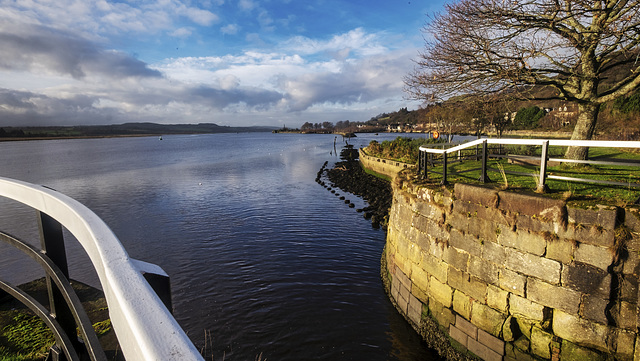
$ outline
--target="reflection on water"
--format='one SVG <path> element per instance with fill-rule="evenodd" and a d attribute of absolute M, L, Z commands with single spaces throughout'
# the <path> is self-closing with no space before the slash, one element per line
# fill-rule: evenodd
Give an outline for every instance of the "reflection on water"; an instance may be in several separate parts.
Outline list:
<path fill-rule="evenodd" d="M 384 294 L 379 276 L 379 263 L 385 235 L 383 231 L 372 229 L 370 223 L 314 181 L 317 172 L 325 161 L 338 161 L 333 149 L 334 136 L 257 133 L 186 136 L 164 136 L 162 142 L 155 137 L 0 143 L 1 176 L 47 185 L 78 200 L 96 212 L 114 231 L 132 257 L 159 264 L 171 277 L 176 318 L 199 348 L 203 346 L 205 332 L 211 333 L 213 350 L 207 351 L 217 359 L 240 360 L 254 359 L 258 355 L 270 360 L 413 360 L 436 359 L 394 309 Z M 37 243 L 34 212 L 1 199 L 0 228 Z M 0 276 L 15 283 L 25 282 L 40 275 L 15 256 L 4 257 L 12 251 L 1 245 Z M 82 250 L 76 244 L 68 244 L 72 277 L 97 286 L 97 280 Z M 397 135 L 362 135 L 349 141 L 357 146 L 364 146 L 372 139 L 394 139 Z"/>

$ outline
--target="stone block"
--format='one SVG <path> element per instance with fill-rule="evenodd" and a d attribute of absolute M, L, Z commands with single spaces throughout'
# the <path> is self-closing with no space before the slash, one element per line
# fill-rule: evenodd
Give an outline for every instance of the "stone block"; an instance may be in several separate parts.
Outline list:
<path fill-rule="evenodd" d="M 472 308 L 471 322 L 479 328 L 497 337 L 499 337 L 504 323 L 507 316 L 489 307 L 482 303 L 474 302 Z"/>
<path fill-rule="evenodd" d="M 563 361 L 583 361 L 587 360 L 592 361 L 604 361 L 607 359 L 606 356 L 598 352 L 571 342 L 570 340 L 563 340 L 560 355 L 560 359 Z"/>
<path fill-rule="evenodd" d="M 468 264 L 469 254 L 454 247 L 449 247 L 445 248 L 443 258 L 445 262 L 459 270 L 466 272 L 468 268 Z"/>
<path fill-rule="evenodd" d="M 429 289 L 428 284 L 429 278 L 431 275 L 418 265 L 411 263 L 411 271 L 413 287 L 410 289 L 416 288 L 416 287 L 425 292 Z"/>
<path fill-rule="evenodd" d="M 488 347 L 473 339 L 468 339 L 468 347 L 469 351 L 476 355 L 485 361 L 502 361 L 502 355 L 499 354 L 492 350 Z"/>
<path fill-rule="evenodd" d="M 609 331 L 607 326 L 577 317 L 556 309 L 553 313 L 553 318 L 552 327 L 555 335 L 580 346 L 595 348 L 603 351 L 607 351 L 607 346 L 606 342 Z M 564 352 L 564 343 L 563 350 Z"/>
<path fill-rule="evenodd" d="M 435 241 L 430 243 L 428 253 L 437 259 L 442 259 L 444 252 L 445 246 L 444 242 L 435 242 Z"/>
<path fill-rule="evenodd" d="M 586 295 L 583 300 L 582 307 L 580 314 L 583 318 L 603 324 L 607 324 L 608 320 L 606 314 L 606 308 L 609 302 L 608 298 L 604 298 L 604 296 L 600 295 Z"/>
<path fill-rule="evenodd" d="M 573 314 L 578 314 L 581 297 L 580 293 L 567 288 L 550 284 L 531 277 L 527 283 L 527 298 L 532 301 L 554 309 L 558 309 Z"/>
<path fill-rule="evenodd" d="M 506 291 L 498 287 L 492 285 L 488 285 L 487 290 L 487 305 L 493 308 L 502 313 L 508 313 L 509 304 L 508 299 L 509 301 L 509 292 Z"/>
<path fill-rule="evenodd" d="M 498 244 L 494 242 L 488 241 L 483 242 L 483 249 L 482 258 L 488 261 L 490 261 L 498 265 L 503 265 L 506 260 L 506 252 L 504 248 Z"/>
<path fill-rule="evenodd" d="M 445 218 L 445 213 L 443 209 L 439 206 L 433 203 L 427 202 L 418 202 L 420 201 L 412 203 L 412 210 L 418 214 L 427 218 L 436 223 L 440 224 L 444 224 Z"/>
<path fill-rule="evenodd" d="M 575 261 L 584 263 L 592 265 L 606 271 L 611 264 L 613 260 L 613 254 L 611 249 L 592 245 L 584 243 L 581 243 L 577 248 L 574 254 Z"/>
<path fill-rule="evenodd" d="M 448 276 L 448 264 L 437 258 L 430 255 L 425 255 L 419 267 L 426 273 L 430 274 L 442 283 L 446 283 Z"/>
<path fill-rule="evenodd" d="M 546 314 L 545 308 L 543 305 L 530 301 L 532 300 L 511 294 L 510 297 L 510 307 L 509 309 L 511 314 L 515 316 L 522 316 L 530 320 L 539 322 L 543 322 L 545 318 Z"/>
<path fill-rule="evenodd" d="M 427 291 L 425 290 L 423 290 L 417 287 L 415 287 L 415 283 L 413 288 L 412 286 L 411 293 L 411 294 L 423 303 L 427 304 L 428 298 Z"/>
<path fill-rule="evenodd" d="M 429 282 L 429 292 L 430 298 L 434 299 L 441 303 L 445 307 L 450 308 L 452 304 L 452 300 L 453 292 L 452 288 L 447 285 L 440 282 L 432 276 Z"/>
<path fill-rule="evenodd" d="M 454 325 L 450 325 L 449 331 L 449 335 L 463 346 L 468 349 L 468 345 L 467 341 L 469 337 L 468 335 L 461 330 L 457 328 Z"/>
<path fill-rule="evenodd" d="M 499 338 L 496 337 L 482 330 L 478 330 L 478 336 L 477 340 L 482 344 L 488 347 L 495 352 L 501 355 L 505 355 L 505 342 Z"/>
<path fill-rule="evenodd" d="M 517 214 L 515 218 L 516 225 L 518 229 L 528 230 L 528 231 L 536 233 L 541 233 L 545 232 L 554 233 L 559 226 L 557 221 L 555 222 L 549 222 L 548 220 L 536 217 Z"/>
<path fill-rule="evenodd" d="M 579 262 L 576 262 L 570 265 L 563 265 L 562 272 L 562 286 L 587 294 L 592 294 L 609 295 L 611 286 L 611 275 L 600 268 L 587 264 Z"/>
<path fill-rule="evenodd" d="M 520 331 L 517 321 L 514 317 L 508 316 L 503 325 L 502 330 L 502 338 L 507 342 L 511 342 L 519 338 L 522 334 Z"/>
<path fill-rule="evenodd" d="M 482 256 L 482 245 L 479 240 L 472 236 L 468 234 L 464 234 L 458 230 L 452 229 L 450 233 L 449 244 L 451 246 L 466 252 L 473 256 L 480 257 Z"/>
<path fill-rule="evenodd" d="M 516 319 L 520 332 L 525 338 L 529 339 L 531 338 L 532 326 L 535 324 L 539 324 L 539 322 L 535 322 L 530 320 L 530 319 L 522 317 L 517 317 Z"/>
<path fill-rule="evenodd" d="M 521 296 L 525 296 L 525 288 L 527 277 L 520 274 L 516 272 L 506 269 L 501 269 L 499 273 L 499 286 L 503 289 L 517 295 Z"/>
<path fill-rule="evenodd" d="M 531 350 L 534 355 L 547 359 L 551 359 L 551 343 L 553 339 L 553 335 L 544 331 L 539 328 L 534 326 L 532 329 L 531 340 Z"/>
<path fill-rule="evenodd" d="M 530 195 L 505 191 L 498 192 L 499 200 L 499 208 L 515 213 L 524 214 L 522 215 L 541 217 L 547 220 L 554 221 L 561 221 L 566 211 L 564 202 L 560 200 L 554 200 L 544 196 Z"/>
<path fill-rule="evenodd" d="M 635 251 L 628 251 L 628 257 L 624 260 L 623 269 L 623 274 L 634 275 L 640 274 L 640 253 Z"/>
<path fill-rule="evenodd" d="M 612 316 L 616 322 L 615 324 L 620 328 L 628 330 L 633 330 L 636 328 L 637 306 L 628 302 L 623 301 L 616 304 L 611 310 Z"/>
<path fill-rule="evenodd" d="M 559 284 L 560 278 L 561 264 L 556 261 L 526 253 L 521 252 L 514 249 L 507 248 L 506 253 L 507 257 L 506 262 L 506 267 L 512 270 L 525 275 L 532 276 L 553 284 Z"/>
<path fill-rule="evenodd" d="M 546 251 L 546 241 L 539 233 L 532 233 L 526 230 L 519 229 L 515 232 L 505 228 L 507 227 L 502 227 L 502 231 L 498 237 L 498 242 L 505 247 L 509 247 L 538 256 L 544 255 Z"/>
<path fill-rule="evenodd" d="M 420 326 L 421 322 L 422 306 L 424 305 L 416 297 L 410 294 L 409 296 L 407 314 L 409 318 L 415 325 Z"/>
<path fill-rule="evenodd" d="M 626 360 L 630 361 L 633 360 L 634 354 L 634 346 L 636 339 L 636 333 L 627 331 L 620 330 L 617 335 L 615 345 L 616 343 L 616 355 L 618 360 Z"/>
<path fill-rule="evenodd" d="M 606 206 L 598 206 L 595 208 L 586 209 L 578 208 L 573 208 L 567 207 L 567 218 L 568 222 L 577 224 L 588 225 L 597 225 L 605 229 L 614 230 L 617 224 L 618 212 L 617 207 Z"/>
<path fill-rule="evenodd" d="M 569 264 L 572 262 L 574 254 L 574 244 L 575 243 L 560 239 L 556 240 L 547 242 L 546 258 L 552 259 L 560 262 L 564 264 Z"/>
<path fill-rule="evenodd" d="M 456 183 L 454 186 L 454 192 L 456 199 L 472 203 L 481 204 L 488 207 L 496 207 L 498 203 L 498 192 L 494 189 L 462 183 Z"/>
<path fill-rule="evenodd" d="M 499 284 L 499 270 L 498 266 L 493 263 L 474 256 L 470 256 L 469 263 L 469 272 L 470 274 L 487 283 L 497 285 Z"/>
<path fill-rule="evenodd" d="M 453 296 L 453 310 L 465 318 L 470 320 L 471 314 L 472 302 L 471 298 L 459 290 L 455 290 Z"/>
<path fill-rule="evenodd" d="M 466 213 L 464 214 L 455 211 L 447 215 L 447 220 L 446 222 L 450 225 L 452 229 L 457 229 L 463 233 L 467 233 L 470 221 L 470 217 L 468 217 Z"/>
<path fill-rule="evenodd" d="M 436 300 L 430 297 L 429 301 L 428 308 L 431 315 L 438 323 L 442 328 L 448 329 L 450 325 L 455 322 L 455 316 L 453 312 L 442 304 Z"/>
<path fill-rule="evenodd" d="M 473 298 L 481 301 L 484 303 L 486 296 L 487 284 L 474 276 L 470 276 L 468 273 L 460 271 L 450 266 L 448 277 L 448 284 L 453 288 L 461 291 Z"/>
<path fill-rule="evenodd" d="M 468 233 L 472 234 L 481 239 L 489 241 L 496 241 L 497 237 L 496 232 L 496 223 L 492 220 L 488 220 L 478 217 L 472 217 L 468 229 Z"/>
<path fill-rule="evenodd" d="M 620 281 L 618 286 L 620 290 L 620 299 L 632 303 L 637 303 L 638 299 L 638 280 L 637 275 L 624 275 L 621 277 L 619 277 L 619 282 Z"/>
<path fill-rule="evenodd" d="M 470 337 L 474 339 L 477 339 L 477 334 L 478 328 L 471 323 L 469 321 L 458 315 L 456 315 L 455 320 L 455 326 Z"/>

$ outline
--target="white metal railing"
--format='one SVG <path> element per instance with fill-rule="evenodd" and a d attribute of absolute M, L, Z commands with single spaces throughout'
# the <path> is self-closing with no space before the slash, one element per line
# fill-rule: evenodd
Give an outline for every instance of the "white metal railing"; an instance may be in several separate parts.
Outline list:
<path fill-rule="evenodd" d="M 102 220 L 89 209 L 74 199 L 48 188 L 20 181 L 0 177 L 0 196 L 15 200 L 49 216 L 69 231 L 80 243 L 88 255 L 96 271 L 105 295 L 111 322 L 126 360 L 203 360 L 203 358 L 146 279 L 143 273 L 166 276 L 159 266 L 131 259 L 116 236 Z"/>
<path fill-rule="evenodd" d="M 610 165 L 614 164 L 640 167 L 640 163 L 636 162 L 629 162 L 625 163 L 617 162 L 609 162 L 589 160 L 576 160 L 561 158 L 548 158 L 548 146 L 575 147 L 596 147 L 640 149 L 640 141 L 612 141 L 545 139 L 514 139 L 492 138 L 483 138 L 448 148 L 434 148 L 441 145 L 434 144 L 432 149 L 428 146 L 423 146 L 419 147 L 420 154 L 418 165 L 418 171 L 427 174 L 427 165 L 426 154 L 441 154 L 443 162 L 442 182 L 447 184 L 447 159 L 450 154 L 457 153 L 470 148 L 477 148 L 482 145 L 482 155 L 476 158 L 482 158 L 481 179 L 483 182 L 488 179 L 486 174 L 487 168 L 487 145 L 491 144 L 502 145 L 526 145 L 539 146 L 542 148 L 540 157 L 520 157 L 522 158 L 539 159 L 540 170 L 539 175 L 535 174 L 538 179 L 537 191 L 544 191 L 546 186 L 545 182 L 547 178 L 570 181 L 582 182 L 583 181 L 603 184 L 616 185 L 626 185 L 616 181 L 589 180 L 578 178 L 556 176 L 547 174 L 547 162 L 551 161 L 558 162 L 596 164 Z"/>

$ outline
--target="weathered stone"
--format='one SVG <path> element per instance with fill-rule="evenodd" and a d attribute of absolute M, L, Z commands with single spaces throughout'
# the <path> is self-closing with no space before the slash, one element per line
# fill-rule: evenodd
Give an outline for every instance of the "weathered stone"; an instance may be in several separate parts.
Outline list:
<path fill-rule="evenodd" d="M 609 302 L 608 298 L 604 298 L 603 296 L 599 295 L 589 295 L 585 296 L 582 304 L 582 308 L 579 315 L 588 320 L 594 321 L 603 324 L 607 324 L 608 320 L 606 314 L 606 308 Z"/>
<path fill-rule="evenodd" d="M 572 262 L 574 254 L 574 243 L 561 239 L 560 239 L 547 242 L 546 258 L 556 260 L 564 264 L 569 264 Z"/>
<path fill-rule="evenodd" d="M 575 252 L 575 261 L 581 262 L 595 266 L 606 271 L 611 264 L 613 260 L 613 254 L 611 251 L 611 249 L 592 245 L 583 243 L 581 243 L 578 247 Z"/>
<path fill-rule="evenodd" d="M 469 254 L 454 247 L 449 246 L 444 250 L 443 260 L 450 265 L 461 271 L 466 272 L 468 268 L 468 264 Z"/>
<path fill-rule="evenodd" d="M 456 183 L 454 186 L 454 193 L 456 198 L 463 201 L 480 204 L 491 207 L 496 207 L 498 202 L 498 192 L 493 189 L 461 183 Z"/>
<path fill-rule="evenodd" d="M 470 322 L 462 317 L 458 315 L 456 315 L 455 320 L 455 326 L 470 337 L 474 339 L 477 339 L 477 334 L 478 328 Z"/>
<path fill-rule="evenodd" d="M 482 256 L 485 260 L 490 261 L 498 265 L 503 265 L 506 259 L 506 253 L 505 249 L 501 246 L 494 242 L 489 241 L 485 241 L 483 245 L 483 251 Z"/>
<path fill-rule="evenodd" d="M 472 308 L 471 322 L 479 328 L 497 337 L 499 337 L 503 324 L 506 319 L 506 315 L 491 308 L 482 303 L 474 302 Z"/>
<path fill-rule="evenodd" d="M 448 330 L 450 324 L 451 326 L 455 321 L 455 316 L 453 312 L 442 304 L 434 299 L 430 298 L 428 306 L 429 311 L 432 317 L 437 321 L 439 325 Z"/>
<path fill-rule="evenodd" d="M 502 230 L 498 238 L 498 242 L 505 247 L 509 247 L 538 256 L 544 255 L 546 250 L 546 241 L 541 235 L 524 230 L 519 229 L 514 232 L 502 226 Z"/>
<path fill-rule="evenodd" d="M 554 309 L 559 309 L 572 314 L 578 314 L 581 296 L 580 293 L 570 289 L 558 286 L 552 285 L 534 278 L 530 278 L 527 283 L 527 298 L 532 301 Z"/>
<path fill-rule="evenodd" d="M 556 335 L 566 340 L 581 346 L 592 347 L 600 350 L 607 351 L 607 346 L 606 341 L 608 333 L 608 327 L 601 324 L 574 316 L 559 310 L 554 310 L 553 317 L 553 330 Z"/>
<path fill-rule="evenodd" d="M 523 194 L 505 191 L 498 192 L 499 200 L 499 208 L 507 210 L 511 212 L 531 216 L 535 215 L 552 221 L 556 221 L 563 218 L 565 211 L 565 206 L 563 201 L 551 199 L 547 197 Z"/>
<path fill-rule="evenodd" d="M 605 361 L 606 357 L 598 352 L 579 345 L 573 343 L 565 339 L 562 343 L 560 358 L 563 361 L 583 361 L 587 360 L 592 361 Z"/>
<path fill-rule="evenodd" d="M 484 282 L 473 276 L 470 276 L 467 272 L 462 272 L 450 266 L 448 277 L 448 283 L 452 288 L 460 290 L 476 300 L 481 300 L 483 303 L 486 297 L 487 284 Z"/>
<path fill-rule="evenodd" d="M 468 339 L 468 348 L 471 352 L 479 357 L 485 361 L 502 361 L 502 356 L 494 351 L 488 347 L 473 339 Z"/>
<path fill-rule="evenodd" d="M 527 277 L 520 274 L 507 269 L 501 269 L 499 275 L 499 286 L 503 289 L 520 296 L 525 296 L 525 288 Z"/>
<path fill-rule="evenodd" d="M 452 298 L 453 292 L 452 288 L 447 285 L 440 282 L 432 276 L 429 282 L 429 292 L 430 298 L 434 299 L 441 303 L 445 307 L 450 308 L 452 304 Z"/>
<path fill-rule="evenodd" d="M 493 263 L 474 256 L 470 256 L 469 263 L 469 273 L 474 276 L 487 283 L 497 285 L 499 284 L 499 270 L 498 266 Z"/>
<path fill-rule="evenodd" d="M 611 309 L 611 313 L 616 325 L 620 328 L 630 330 L 634 330 L 636 327 L 637 305 L 627 302 L 623 301 L 615 304 L 615 306 Z"/>
<path fill-rule="evenodd" d="M 445 213 L 443 209 L 435 203 L 425 202 L 412 202 L 412 210 L 417 213 L 431 220 L 436 223 L 440 224 L 444 224 L 445 217 Z"/>
<path fill-rule="evenodd" d="M 638 280 L 637 275 L 622 275 L 622 277 L 618 277 L 619 282 L 618 287 L 620 290 L 620 299 L 632 303 L 637 303 L 638 299 Z"/>
<path fill-rule="evenodd" d="M 532 338 L 531 337 L 532 327 L 534 323 L 539 325 L 539 322 L 535 322 L 530 320 L 530 319 L 522 317 L 517 317 L 516 320 L 517 323 L 521 333 L 523 335 L 528 339 Z"/>
<path fill-rule="evenodd" d="M 430 245 L 429 250 L 429 254 L 436 258 L 437 259 L 442 259 L 444 253 L 445 245 L 443 242 L 431 242 Z"/>
<path fill-rule="evenodd" d="M 425 294 L 429 289 L 429 280 L 430 274 L 426 272 L 419 266 L 415 264 L 412 264 L 411 276 L 411 280 L 413 284 L 411 290 L 417 288 Z"/>
<path fill-rule="evenodd" d="M 487 305 L 493 308 L 502 313 L 508 313 L 508 309 L 509 305 L 508 301 L 509 297 L 509 292 L 505 291 L 498 287 L 492 285 L 488 285 L 487 290 Z"/>
<path fill-rule="evenodd" d="M 449 330 L 449 335 L 463 346 L 468 349 L 467 339 L 468 341 L 469 336 L 461 330 L 453 325 L 450 325 Z"/>
<path fill-rule="evenodd" d="M 456 229 L 464 233 L 468 233 L 468 228 L 470 221 L 470 217 L 466 216 L 468 215 L 457 212 L 453 212 L 447 216 L 447 223 L 450 225 L 452 229 Z"/>
<path fill-rule="evenodd" d="M 512 294 L 510 297 L 510 307 L 509 309 L 511 314 L 517 316 L 523 316 L 531 320 L 541 322 L 545 319 L 545 307 L 542 305 L 531 301 L 531 300 Z"/>
<path fill-rule="evenodd" d="M 470 320 L 471 314 L 472 302 L 471 298 L 459 290 L 455 290 L 453 297 L 453 310 L 465 318 Z"/>
<path fill-rule="evenodd" d="M 640 274 L 640 252 L 630 251 L 629 250 L 628 255 L 624 261 L 623 268 L 623 274 L 633 275 Z"/>
<path fill-rule="evenodd" d="M 426 274 L 430 274 L 442 283 L 447 283 L 448 271 L 449 267 L 446 263 L 430 255 L 425 255 L 420 266 L 420 267 Z"/>
<path fill-rule="evenodd" d="M 555 284 L 559 283 L 560 277 L 561 264 L 559 262 L 530 254 L 521 252 L 513 249 L 507 248 L 506 251 L 507 256 L 506 263 L 506 267 L 519 273 L 537 278 Z"/>
<path fill-rule="evenodd" d="M 480 257 L 482 256 L 482 244 L 476 238 L 469 235 L 470 234 L 463 235 L 459 230 L 452 229 L 450 233 L 449 245 L 466 252 L 473 256 Z"/>
<path fill-rule="evenodd" d="M 478 330 L 478 336 L 477 340 L 482 344 L 488 347 L 492 350 L 501 355 L 504 355 L 505 353 L 504 347 L 505 343 L 504 341 L 482 330 Z"/>
<path fill-rule="evenodd" d="M 551 358 L 551 343 L 553 338 L 552 334 L 546 332 L 539 328 L 534 326 L 532 329 L 531 340 L 531 350 L 533 354 L 543 358 L 547 359 Z"/>
<path fill-rule="evenodd" d="M 577 262 L 570 265 L 563 265 L 562 272 L 562 285 L 571 289 L 588 294 L 592 294 L 609 295 L 611 286 L 611 275 L 601 269 L 585 263 Z"/>
<path fill-rule="evenodd" d="M 409 318 L 415 325 L 419 326 L 421 322 L 422 306 L 424 305 L 416 297 L 410 294 L 409 296 L 407 314 Z"/>
<path fill-rule="evenodd" d="M 496 241 L 497 237 L 496 232 L 496 224 L 491 220 L 484 219 L 479 217 L 471 217 L 472 222 L 469 223 L 468 233 L 476 236 L 481 239 L 489 241 Z"/>
<path fill-rule="evenodd" d="M 519 327 L 515 318 L 511 316 L 508 316 L 503 325 L 502 330 L 502 336 L 504 341 L 511 342 L 515 340 L 521 336 L 521 333 Z"/>
<path fill-rule="evenodd" d="M 629 361 L 633 360 L 634 354 L 634 346 L 636 339 L 636 333 L 622 330 L 620 330 L 617 335 L 616 340 L 616 358 L 619 360 Z"/>

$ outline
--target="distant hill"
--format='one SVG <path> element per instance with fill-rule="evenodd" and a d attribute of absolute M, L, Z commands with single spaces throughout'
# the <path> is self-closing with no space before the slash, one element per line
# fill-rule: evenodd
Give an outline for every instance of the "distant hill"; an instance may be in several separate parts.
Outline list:
<path fill-rule="evenodd" d="M 237 127 L 221 126 L 211 123 L 189 124 L 167 124 L 145 123 L 124 123 L 126 124 L 108 125 L 84 126 L 57 126 L 35 127 L 6 127 L 0 128 L 0 138 L 51 138 L 96 137 L 135 136 L 177 134 L 198 134 L 221 133 L 252 132 L 270 132 L 278 128 L 276 127 Z"/>

